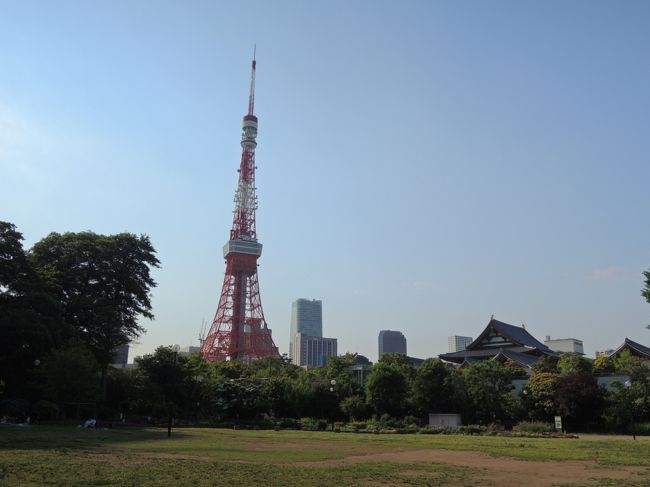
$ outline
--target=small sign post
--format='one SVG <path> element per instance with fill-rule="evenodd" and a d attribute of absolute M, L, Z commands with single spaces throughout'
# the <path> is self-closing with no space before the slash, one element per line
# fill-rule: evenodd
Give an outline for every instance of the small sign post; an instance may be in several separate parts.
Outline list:
<path fill-rule="evenodd" d="M 562 432 L 562 420 L 561 416 L 555 416 L 555 428 L 557 432 Z"/>

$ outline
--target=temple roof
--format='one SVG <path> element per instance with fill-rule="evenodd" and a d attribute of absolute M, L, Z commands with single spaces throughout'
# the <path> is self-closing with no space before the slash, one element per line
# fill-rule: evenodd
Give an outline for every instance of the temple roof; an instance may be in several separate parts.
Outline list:
<path fill-rule="evenodd" d="M 650 348 L 633 341 L 626 337 L 624 343 L 620 346 L 613 352 L 608 356 L 615 356 L 619 354 L 626 349 L 630 349 L 631 352 L 635 352 L 636 354 L 641 355 L 650 359 Z"/>
<path fill-rule="evenodd" d="M 558 356 L 558 354 L 536 339 L 524 328 L 504 323 L 492 318 L 484 330 L 465 350 L 439 355 L 442 360 L 458 363 L 470 363 L 475 360 L 483 360 L 493 358 L 500 354 L 524 366 L 529 367 L 538 360 L 539 356 L 544 355 Z"/>

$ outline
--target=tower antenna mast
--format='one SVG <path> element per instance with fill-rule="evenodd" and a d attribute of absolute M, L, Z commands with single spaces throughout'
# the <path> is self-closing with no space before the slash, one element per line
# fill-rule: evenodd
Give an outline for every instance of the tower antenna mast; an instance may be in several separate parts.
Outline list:
<path fill-rule="evenodd" d="M 262 245 L 257 239 L 255 220 L 257 205 L 255 181 L 255 155 L 258 120 L 254 113 L 254 97 L 256 66 L 256 48 L 254 48 L 251 73 L 248 113 L 243 118 L 242 141 L 242 156 L 239 169 L 239 178 L 234 200 L 233 221 L 228 242 L 223 246 L 223 253 L 226 263 L 226 270 L 217 311 L 209 331 L 201 346 L 201 355 L 209 361 L 239 359 L 249 362 L 254 359 L 269 356 L 279 356 L 278 349 L 275 345 L 263 314 L 259 289 L 257 269 L 257 262 L 262 252 Z"/>

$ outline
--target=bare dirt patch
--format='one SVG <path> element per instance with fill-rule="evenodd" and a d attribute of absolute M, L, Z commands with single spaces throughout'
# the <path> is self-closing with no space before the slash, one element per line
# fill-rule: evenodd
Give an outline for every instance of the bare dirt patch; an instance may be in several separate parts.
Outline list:
<path fill-rule="evenodd" d="M 343 459 L 312 462 L 297 462 L 293 465 L 320 467 L 332 467 L 367 462 L 387 462 L 408 464 L 421 463 L 432 463 L 468 467 L 476 470 L 477 474 L 472 476 L 472 485 L 508 487 L 543 487 L 568 483 L 585 484 L 605 479 L 614 479 L 625 485 L 625 480 L 636 481 L 650 477 L 648 469 L 641 467 L 619 466 L 605 466 L 589 461 L 531 461 L 491 456 L 478 452 L 425 449 L 344 457 Z"/>

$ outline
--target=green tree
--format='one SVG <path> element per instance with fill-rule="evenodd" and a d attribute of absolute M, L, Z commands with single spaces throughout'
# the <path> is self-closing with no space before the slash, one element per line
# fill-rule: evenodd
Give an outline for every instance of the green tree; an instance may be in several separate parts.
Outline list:
<path fill-rule="evenodd" d="M 366 402 L 364 397 L 360 395 L 352 395 L 342 400 L 340 404 L 340 408 L 350 421 L 359 420 L 365 418 L 369 415 L 368 405 Z"/>
<path fill-rule="evenodd" d="M 576 354 L 564 353 L 560 358 L 557 364 L 557 367 L 560 373 L 582 372 L 593 373 L 593 361 L 585 357 Z"/>
<path fill-rule="evenodd" d="M 43 392 L 46 398 L 58 404 L 61 410 L 65 403 L 92 403 L 97 400 L 99 391 L 97 378 L 99 367 L 92 353 L 82 343 L 71 343 L 58 349 L 53 350 L 51 354 L 45 358 L 36 373 L 38 380 L 41 384 L 40 388 Z"/>
<path fill-rule="evenodd" d="M 631 354 L 630 350 L 623 350 L 614 361 L 616 371 L 630 376 L 631 380 L 634 382 L 647 382 L 650 375 L 650 370 L 644 363 L 642 359 Z"/>
<path fill-rule="evenodd" d="M 468 398 L 472 409 L 475 420 L 484 423 L 491 423 L 495 421 L 508 419 L 510 406 L 513 400 L 510 392 L 513 388 L 512 383 L 512 376 L 510 371 L 497 362 L 489 360 L 477 363 L 463 370 L 464 380 Z"/>
<path fill-rule="evenodd" d="M 107 236 L 89 232 L 60 234 L 52 233 L 34 245 L 29 254 L 30 260 L 42 273 L 50 277 L 57 287 L 57 297 L 63 307 L 63 319 L 94 354 L 101 367 L 102 396 L 105 392 L 107 369 L 113 358 L 116 349 L 139 336 L 144 329 L 138 324 L 138 317 L 153 318 L 151 311 L 150 291 L 156 284 L 150 274 L 150 269 L 160 265 L 148 236 L 125 233 Z"/>
<path fill-rule="evenodd" d="M 194 383 L 192 375 L 187 365 L 188 358 L 177 353 L 171 346 L 161 347 L 156 348 L 155 353 L 136 358 L 137 371 L 141 378 L 146 395 L 144 399 L 154 416 L 160 416 L 168 415 L 171 424 L 171 418 L 180 415 L 184 408 L 187 408 L 187 401 L 191 399 L 191 391 Z"/>
<path fill-rule="evenodd" d="M 453 396 L 453 389 L 450 370 L 440 359 L 429 358 L 424 361 L 416 371 L 412 386 L 412 393 L 413 403 L 415 407 L 421 414 L 450 412 Z"/>
<path fill-rule="evenodd" d="M 556 401 L 557 380 L 558 374 L 551 372 L 540 372 L 534 371 L 527 383 L 524 390 L 523 401 L 526 408 L 530 419 L 548 421 L 558 412 Z"/>
<path fill-rule="evenodd" d="M 52 294 L 52 289 L 47 282 L 28 262 L 22 244 L 23 237 L 11 223 L 0 221 L 0 394 L 13 395 L 24 394 L 26 377 L 30 369 L 44 358 L 55 345 L 60 345 L 63 340 L 60 316 L 60 309 Z"/>
<path fill-rule="evenodd" d="M 559 375 L 556 380 L 556 401 L 559 413 L 566 418 L 568 422 L 583 424 L 597 420 L 600 416 L 603 410 L 604 404 L 604 390 L 598 386 L 597 380 L 591 373 L 583 371 L 577 371 Z"/>
<path fill-rule="evenodd" d="M 409 379 L 403 367 L 397 366 L 389 361 L 383 361 L 380 359 L 378 363 L 374 365 L 369 375 L 366 386 L 366 395 L 368 403 L 378 415 L 387 414 L 396 417 L 401 417 L 407 409 L 407 397 L 409 390 Z"/>
<path fill-rule="evenodd" d="M 613 360 L 609 357 L 605 355 L 600 355 L 593 361 L 594 369 L 594 373 L 600 375 L 606 375 L 614 373 L 615 369 L 615 365 Z"/>

